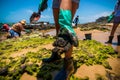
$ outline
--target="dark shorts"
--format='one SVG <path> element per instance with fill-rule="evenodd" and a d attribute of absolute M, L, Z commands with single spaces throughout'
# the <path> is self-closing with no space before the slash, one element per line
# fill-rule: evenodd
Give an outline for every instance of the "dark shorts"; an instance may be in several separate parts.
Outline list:
<path fill-rule="evenodd" d="M 114 16 L 114 23 L 120 23 L 120 16 L 116 16 L 115 18 Z"/>
<path fill-rule="evenodd" d="M 53 0 L 53 3 L 52 8 L 59 8 L 60 6 L 60 4 L 61 0 Z M 73 2 L 78 3 L 78 8 L 79 6 L 79 4 L 80 0 L 72 0 Z"/>

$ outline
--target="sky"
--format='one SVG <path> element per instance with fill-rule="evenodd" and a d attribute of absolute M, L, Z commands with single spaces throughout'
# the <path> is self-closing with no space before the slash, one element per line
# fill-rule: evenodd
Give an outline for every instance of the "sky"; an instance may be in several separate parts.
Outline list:
<path fill-rule="evenodd" d="M 0 0 L 0 22 L 6 23 L 9 22 L 18 22 L 23 19 L 25 19 L 29 24 L 29 19 L 31 15 L 33 12 L 37 12 L 40 0 Z M 115 3 L 116 5 L 117 0 L 80 0 L 79 8 L 78 9 L 74 17 L 77 17 L 75 16 L 79 15 L 79 23 L 83 23 L 92 22 L 96 20 L 98 18 L 102 16 L 107 16 L 111 14 L 114 9 Z M 48 0 L 48 8 L 43 12 L 42 13 L 41 17 L 39 21 L 46 21 L 52 23 L 54 23 L 52 8 L 52 0 Z"/>

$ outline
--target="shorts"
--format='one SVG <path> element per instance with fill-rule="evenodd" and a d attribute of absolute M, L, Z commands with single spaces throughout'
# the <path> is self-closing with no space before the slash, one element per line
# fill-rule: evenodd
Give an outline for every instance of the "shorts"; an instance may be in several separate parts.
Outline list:
<path fill-rule="evenodd" d="M 53 3 L 52 8 L 59 8 L 60 6 L 61 0 L 53 0 Z M 78 8 L 79 6 L 79 4 L 80 0 L 72 0 L 73 2 L 78 3 Z"/>
<path fill-rule="evenodd" d="M 20 33 L 16 32 L 15 31 L 11 29 L 10 31 L 9 29 L 10 36 L 12 37 L 16 37 L 20 36 Z"/>
<path fill-rule="evenodd" d="M 120 23 L 120 16 L 115 16 L 114 19 L 114 23 Z"/>

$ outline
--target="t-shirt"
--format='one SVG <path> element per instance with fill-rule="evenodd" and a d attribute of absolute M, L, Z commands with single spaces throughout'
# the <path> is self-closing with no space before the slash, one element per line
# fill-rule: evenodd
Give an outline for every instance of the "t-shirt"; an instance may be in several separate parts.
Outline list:
<path fill-rule="evenodd" d="M 22 32 L 20 31 L 24 30 L 23 25 L 21 23 L 17 23 L 13 25 L 11 29 L 17 32 Z"/>
<path fill-rule="evenodd" d="M 116 16 L 120 16 L 120 2 L 119 4 L 117 3 L 114 10 L 115 12 L 114 16 L 115 15 Z"/>

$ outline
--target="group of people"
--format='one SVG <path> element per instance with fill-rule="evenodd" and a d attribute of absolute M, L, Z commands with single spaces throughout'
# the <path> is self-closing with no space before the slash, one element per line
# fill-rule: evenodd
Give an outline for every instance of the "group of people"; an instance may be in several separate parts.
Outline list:
<path fill-rule="evenodd" d="M 48 63 L 56 61 L 61 59 L 61 54 L 64 53 L 65 53 L 64 62 L 63 68 L 61 70 L 56 76 L 54 80 L 69 80 L 70 76 L 74 71 L 73 59 L 72 56 L 73 46 L 76 47 L 79 45 L 78 39 L 75 32 L 72 27 L 72 22 L 77 9 L 78 9 L 80 1 L 81 0 L 53 0 L 53 4 L 52 9 L 53 7 L 53 12 L 54 20 L 56 28 L 56 36 L 57 36 L 56 40 L 53 44 L 54 48 L 52 49 L 52 53 L 50 57 L 50 58 L 43 59 L 43 62 Z M 114 17 L 113 27 L 111 33 L 107 42 L 108 43 L 112 43 L 112 42 L 116 29 L 118 26 L 120 22 L 120 0 L 118 0 L 116 6 L 115 5 L 115 10 L 113 11 Z M 11 37 L 19 37 L 21 35 L 21 31 L 25 31 L 24 26 L 26 23 L 26 21 L 24 20 L 21 21 L 13 25 L 9 31 L 11 35 Z M 49 0 L 40 0 L 40 4 L 39 7 L 38 12 L 34 12 L 30 18 L 30 22 L 33 23 L 34 23 L 40 19 L 41 13 L 45 9 L 47 8 L 47 1 Z M 74 21 L 76 23 L 76 27 L 79 20 L 79 16 L 77 16 Z M 118 35 L 118 45 L 120 45 L 120 35 Z"/>
<path fill-rule="evenodd" d="M 4 31 L 8 32 L 9 36 L 8 34 L 7 38 L 17 38 L 21 36 L 21 31 L 25 31 L 26 29 L 24 27 L 26 23 L 26 20 L 23 20 L 19 21 L 19 22 L 12 25 L 12 27 L 11 27 L 7 24 L 3 24 L 3 27 Z"/>

